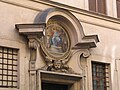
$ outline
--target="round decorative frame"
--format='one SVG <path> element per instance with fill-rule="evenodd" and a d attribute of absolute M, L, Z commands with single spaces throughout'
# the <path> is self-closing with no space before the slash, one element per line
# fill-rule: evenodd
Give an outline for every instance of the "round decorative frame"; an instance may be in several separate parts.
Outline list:
<path fill-rule="evenodd" d="M 53 20 L 52 20 L 48 21 L 48 22 L 45 29 L 45 35 L 42 39 L 42 46 L 41 44 L 42 49 L 45 54 L 47 58 L 51 60 L 51 59 L 54 60 L 65 60 L 70 55 L 71 43 L 69 34 L 65 27 L 62 27 L 64 26 L 60 24 L 60 22 Z"/>

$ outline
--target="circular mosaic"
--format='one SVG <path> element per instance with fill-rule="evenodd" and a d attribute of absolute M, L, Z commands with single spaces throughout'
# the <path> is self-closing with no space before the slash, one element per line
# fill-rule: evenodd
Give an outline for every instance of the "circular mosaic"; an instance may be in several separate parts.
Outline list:
<path fill-rule="evenodd" d="M 51 58 L 55 60 L 62 59 L 63 59 L 69 55 L 70 47 L 70 39 L 68 34 L 64 28 L 59 24 L 55 22 L 51 22 L 47 24 L 45 31 L 45 35 L 43 39 L 43 49 L 46 55 Z"/>

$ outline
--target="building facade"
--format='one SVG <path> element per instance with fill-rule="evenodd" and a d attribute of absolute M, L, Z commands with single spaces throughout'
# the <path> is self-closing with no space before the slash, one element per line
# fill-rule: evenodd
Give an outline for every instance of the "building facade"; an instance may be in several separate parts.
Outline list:
<path fill-rule="evenodd" d="M 119 36 L 120 32 L 120 0 L 0 0 L 0 15 L 1 19 L 0 24 L 1 28 L 0 29 L 0 75 L 0 90 L 120 90 L 120 50 L 119 42 L 120 38 Z"/>

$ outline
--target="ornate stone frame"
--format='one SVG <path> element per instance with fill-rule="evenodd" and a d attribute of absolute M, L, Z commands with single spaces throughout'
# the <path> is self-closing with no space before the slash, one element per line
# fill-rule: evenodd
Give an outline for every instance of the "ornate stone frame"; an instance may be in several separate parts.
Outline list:
<path fill-rule="evenodd" d="M 111 67 L 112 59 L 107 57 L 102 57 L 98 55 L 91 55 L 91 56 L 87 58 L 87 66 L 89 67 L 86 68 L 86 72 L 90 73 L 88 74 L 87 75 L 87 81 L 88 79 L 87 83 L 88 81 L 87 86 L 89 87 L 86 87 L 90 90 L 92 90 L 93 89 L 92 84 L 93 86 L 92 77 L 92 67 L 91 69 L 92 64 L 90 63 L 95 62 L 104 63 L 109 64 L 108 71 L 109 69 L 109 74 L 108 72 L 109 76 L 109 89 L 107 90 L 112 90 L 112 86 L 111 77 L 112 79 L 111 74 L 111 69 L 110 71 Z M 106 60 L 107 60 L 107 61 L 106 62 Z"/>
<path fill-rule="evenodd" d="M 50 51 L 49 53 L 46 47 L 45 48 L 44 39 L 43 41 L 44 37 L 43 38 L 41 44 L 42 42 L 41 46 L 43 50 L 44 53 L 46 54 L 47 58 L 54 60 L 63 60 L 69 57 L 70 52 L 71 48 L 71 41 L 70 36 L 67 30 L 65 29 L 67 28 L 63 28 L 65 27 L 61 25 L 59 21 L 58 21 L 53 20 L 49 22 L 52 23 L 55 22 L 53 23 L 60 26 L 58 27 L 60 27 L 65 30 L 62 30 L 65 32 L 67 39 L 68 43 L 68 47 L 64 54 L 61 56 L 59 56 L 51 55 Z M 47 27 L 48 26 L 49 20 L 47 24 L 46 25 L 45 31 Z M 49 25 L 53 25 L 51 24 L 49 24 Z M 50 18 L 50 20 L 51 20 L 51 19 Z M 55 26 L 55 25 L 54 24 L 54 26 Z"/>
<path fill-rule="evenodd" d="M 39 23 L 37 24 L 16 24 L 16 29 L 18 29 L 20 34 L 26 35 L 29 40 L 30 56 L 29 66 L 30 78 L 30 90 L 41 90 L 40 84 L 41 80 L 45 80 L 43 74 L 47 77 L 45 78 L 49 78 L 55 81 L 55 78 L 56 77 L 57 77 L 56 79 L 60 79 L 60 77 L 58 76 L 65 77 L 68 79 L 71 79 L 69 78 L 70 76 L 73 80 L 72 81 L 70 80 L 68 82 L 73 82 L 74 83 L 70 83 L 74 86 L 69 90 L 79 90 L 81 89 L 84 90 L 85 88 L 84 89 L 85 85 L 80 88 L 80 84 L 86 84 L 84 83 L 85 77 L 84 77 L 85 75 L 84 70 L 80 64 L 80 69 L 82 72 L 81 74 L 75 73 L 74 72 L 67 64 L 71 57 L 77 53 L 77 58 L 79 58 L 79 62 L 81 61 L 80 57 L 82 54 L 85 58 L 89 56 L 90 54 L 89 50 L 90 48 L 94 48 L 96 47 L 96 43 L 99 42 L 98 36 L 96 35 L 85 36 L 82 26 L 79 21 L 73 14 L 66 10 L 53 8 L 49 8 L 36 16 L 35 20 L 39 20 Z M 62 22 L 61 24 L 67 28 L 69 35 L 70 33 L 71 38 L 70 38 L 72 42 L 71 43 L 71 47 L 72 55 L 71 53 L 70 57 L 65 58 L 62 62 L 60 60 L 56 60 L 57 62 L 61 62 L 61 64 L 62 68 L 54 68 L 54 62 L 50 58 L 46 58 L 43 56 L 46 63 L 46 65 L 42 72 L 40 69 L 36 68 L 35 69 L 36 63 L 36 57 L 37 49 L 40 49 L 41 45 L 41 40 L 40 40 L 44 34 L 43 33 L 45 29 L 47 23 L 51 18 L 54 19 L 58 18 L 56 19 L 61 22 Z M 39 81 L 36 83 L 37 78 L 39 78 Z M 47 81 L 52 81 L 48 79 L 47 79 Z M 56 75 L 54 78 L 51 77 Z M 60 82 L 62 83 L 62 79 Z M 65 83 L 67 83 L 67 82 L 66 80 Z M 36 76 L 37 74 L 38 76 L 38 77 Z M 50 78 L 49 75 L 51 76 Z M 41 76 L 42 74 L 42 78 Z M 76 79 L 77 77 L 77 81 Z M 59 83 L 58 81 L 57 83 Z M 39 82 L 39 86 L 38 84 Z M 50 68 L 52 69 L 49 69 Z M 38 87 L 40 88 L 37 88 Z"/>
<path fill-rule="evenodd" d="M 68 85 L 68 90 L 81 90 L 82 88 L 82 86 L 80 85 L 82 82 L 82 77 L 84 76 L 72 74 L 68 74 L 62 73 L 63 74 L 59 73 L 47 71 L 44 71 L 38 70 L 37 75 L 37 79 L 38 85 L 36 86 L 38 86 L 37 90 L 41 90 L 41 83 L 44 82 L 55 83 L 59 84 L 63 84 Z"/>

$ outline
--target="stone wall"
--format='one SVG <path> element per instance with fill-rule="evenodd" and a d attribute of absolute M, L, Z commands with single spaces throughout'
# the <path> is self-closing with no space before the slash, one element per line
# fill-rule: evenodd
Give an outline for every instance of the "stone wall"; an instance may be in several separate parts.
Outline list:
<path fill-rule="evenodd" d="M 18 31 L 15 28 L 15 24 L 24 23 L 34 23 L 34 20 L 38 13 L 40 13 L 41 10 L 52 7 L 52 4 L 51 6 L 48 4 L 41 4 L 33 2 L 23 1 L 24 2 L 20 2 L 20 4 L 17 4 L 18 6 L 8 3 L 0 2 L 0 18 L 1 16 L 0 25 L 0 46 L 4 46 L 8 47 L 15 48 L 19 49 L 19 55 L 20 53 L 19 60 L 19 89 L 17 90 L 29 90 L 29 71 L 28 73 L 29 68 L 29 64 L 30 56 L 28 46 L 28 41 L 26 37 L 22 35 L 19 35 Z M 75 11 L 77 10 L 71 10 L 72 13 L 79 19 L 81 24 L 82 24 L 85 35 L 90 35 L 97 34 L 100 40 L 101 41 L 97 44 L 97 48 L 90 49 L 91 55 L 87 60 L 88 60 L 88 66 L 86 66 L 86 70 L 88 70 L 88 72 L 85 73 L 87 73 L 89 72 L 91 59 L 93 61 L 103 62 L 106 63 L 110 63 L 111 67 L 111 85 L 112 90 L 119 90 L 120 82 L 120 69 L 119 65 L 120 61 L 119 62 L 120 56 L 120 46 L 119 48 L 120 42 L 119 43 L 120 37 L 119 38 L 120 33 L 120 23 L 117 19 L 100 15 L 92 14 L 88 12 L 84 12 L 84 14 L 83 15 L 82 11 L 78 12 Z M 80 1 L 76 0 L 79 2 L 72 4 L 73 6 L 88 10 L 87 9 L 89 8 L 87 7 L 84 1 Z M 115 6 L 113 5 L 113 7 L 107 6 L 109 8 L 108 11 L 107 10 L 109 16 L 113 16 L 116 17 Z M 45 63 L 43 61 L 39 61 L 41 57 L 39 54 L 39 51 L 37 50 L 38 53 L 37 58 L 37 63 L 36 67 L 38 68 L 44 66 Z M 88 75 L 90 74 L 86 74 L 87 78 L 86 87 L 88 84 L 88 89 L 86 90 L 90 90 L 92 85 L 91 84 L 91 77 Z M 75 1 L 74 0 L 68 3 L 68 0 L 64 1 L 59 0 L 59 2 L 70 5 L 74 2 Z M 111 1 L 107 0 L 108 4 L 112 6 L 112 3 L 113 1 L 115 5 L 115 0 L 111 0 Z M 72 66 L 72 62 L 68 63 L 73 67 L 76 66 L 73 64 Z M 5 90 L 16 90 L 18 89 L 14 89 L 10 88 L 12 89 L 4 89 Z M 14 2 L 13 0 L 9 0 L 9 1 Z M 76 69 L 77 72 L 80 69 Z M 0 90 L 4 90 L 1 87 Z M 82 3 L 80 5 L 77 3 L 80 3 Z M 57 0 L 53 0 L 51 1 L 55 1 Z M 28 3 L 28 4 L 25 3 L 29 2 Z M 73 61 L 75 60 L 70 60 Z M 36 5 L 36 9 L 35 7 Z"/>

